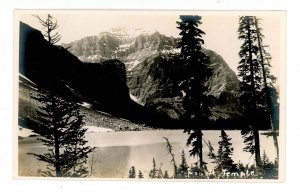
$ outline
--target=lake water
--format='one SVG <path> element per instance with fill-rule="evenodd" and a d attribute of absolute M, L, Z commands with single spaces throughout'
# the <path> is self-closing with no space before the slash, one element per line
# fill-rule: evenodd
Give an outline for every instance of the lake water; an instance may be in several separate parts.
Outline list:
<path fill-rule="evenodd" d="M 93 155 L 93 175 L 90 177 L 103 178 L 127 178 L 130 166 L 135 166 L 136 170 L 141 170 L 145 177 L 147 177 L 152 167 L 152 161 L 155 157 L 156 164 L 164 171 L 167 170 L 171 176 L 173 173 L 171 158 L 166 149 L 166 143 L 163 137 L 167 137 L 172 145 L 176 160 L 178 164 L 180 163 L 182 150 L 186 151 L 185 152 L 188 164 L 196 162 L 196 159 L 189 156 L 189 147 L 185 146 L 188 135 L 181 130 L 167 130 L 163 131 L 114 132 L 90 133 L 86 133 L 86 137 L 89 145 L 97 147 L 94 153 L 90 155 L 88 166 L 89 166 Z M 45 169 L 45 164 L 38 161 L 32 156 L 26 154 L 29 152 L 42 153 L 46 149 L 32 138 L 25 138 L 19 141 L 19 176 L 39 176 L 38 169 Z M 239 161 L 245 164 L 254 164 L 254 158 L 251 154 L 243 151 L 244 144 L 239 130 L 235 131 L 226 131 L 232 142 L 234 149 L 233 159 L 236 163 Z M 276 153 L 272 137 L 267 137 L 261 134 L 260 139 L 261 153 L 265 150 L 270 160 L 275 161 Z M 205 141 L 210 141 L 215 149 L 215 152 L 218 148 L 218 144 L 220 131 L 207 130 L 203 132 Z M 208 170 L 212 169 L 214 165 L 208 157 L 208 148 L 204 143 L 204 161 L 208 163 Z"/>

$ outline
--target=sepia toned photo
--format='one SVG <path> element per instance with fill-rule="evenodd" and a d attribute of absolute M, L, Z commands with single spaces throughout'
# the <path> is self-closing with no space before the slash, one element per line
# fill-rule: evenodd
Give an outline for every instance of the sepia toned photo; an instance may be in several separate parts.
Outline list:
<path fill-rule="evenodd" d="M 65 178 L 147 180 L 224 181 L 283 181 L 285 177 L 285 27 L 286 14 L 282 11 L 154 11 L 16 10 L 14 14 L 14 28 L 15 48 L 14 52 L 15 74 L 15 115 L 14 138 L 15 174 L 16 178 Z"/>

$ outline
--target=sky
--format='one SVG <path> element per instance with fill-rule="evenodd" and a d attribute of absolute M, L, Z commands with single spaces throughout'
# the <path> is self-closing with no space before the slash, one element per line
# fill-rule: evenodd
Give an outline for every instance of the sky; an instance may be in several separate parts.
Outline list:
<path fill-rule="evenodd" d="M 140 28 L 147 30 L 154 30 L 159 32 L 168 36 L 179 37 L 179 31 L 176 22 L 179 18 L 179 14 L 185 14 L 187 13 L 159 11 L 155 12 L 145 11 L 60 11 L 54 11 L 48 12 L 42 11 L 36 12 L 27 11 L 17 14 L 16 18 L 38 29 L 43 28 L 32 14 L 37 14 L 43 18 L 46 17 L 45 13 L 50 13 L 57 19 L 59 26 L 58 31 L 62 37 L 60 43 L 68 43 L 72 41 L 78 40 L 86 36 L 98 35 L 101 32 L 108 31 L 113 28 L 121 27 Z M 280 64 L 283 64 L 284 39 L 285 39 L 283 32 L 284 22 L 281 12 L 258 12 L 254 13 L 228 12 L 222 12 L 195 12 L 186 14 L 196 14 L 202 16 L 202 23 L 199 27 L 206 33 L 203 37 L 205 42 L 204 47 L 215 51 L 222 56 L 233 71 L 237 72 L 237 67 L 239 59 L 238 54 L 241 43 L 238 39 L 238 22 L 239 16 L 247 14 L 256 15 L 262 19 L 261 24 L 265 37 L 263 41 L 265 45 L 269 45 L 268 50 L 272 57 L 271 63 L 272 67 L 271 71 L 278 79 L 280 74 Z"/>

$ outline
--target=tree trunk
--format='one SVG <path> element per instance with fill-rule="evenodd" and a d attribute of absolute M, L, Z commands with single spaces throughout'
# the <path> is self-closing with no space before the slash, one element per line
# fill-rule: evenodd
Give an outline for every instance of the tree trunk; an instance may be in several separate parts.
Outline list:
<path fill-rule="evenodd" d="M 268 109 L 268 113 L 270 121 L 270 125 L 271 129 L 273 132 L 273 137 L 274 143 L 276 150 L 277 154 L 277 158 L 279 158 L 279 148 L 278 143 L 276 130 L 274 129 L 272 117 L 271 110 L 272 105 L 271 104 L 270 100 L 270 96 L 267 83 L 266 72 L 264 64 L 264 58 L 262 49 L 260 33 L 258 25 L 258 21 L 256 17 L 254 17 L 255 19 L 255 25 L 257 34 L 259 50 L 260 52 L 262 69 L 263 73 L 264 86 L 265 88 L 266 98 Z"/>
<path fill-rule="evenodd" d="M 52 91 L 51 93 L 50 95 L 52 102 L 52 110 L 53 114 L 52 119 L 54 135 L 54 140 L 55 164 L 56 177 L 61 177 L 62 175 L 61 171 L 60 158 L 59 143 L 59 139 L 57 123 L 56 103 L 55 96 Z"/>
<path fill-rule="evenodd" d="M 62 175 L 61 170 L 60 159 L 59 144 L 57 133 L 56 132 L 55 139 L 55 165 L 56 173 L 56 177 L 61 177 Z"/>
<path fill-rule="evenodd" d="M 256 96 L 255 92 L 254 73 L 253 63 L 252 54 L 252 43 L 250 29 L 250 22 L 251 21 L 247 20 L 247 35 L 249 47 L 249 61 L 251 78 L 251 82 L 252 98 L 253 101 L 250 106 L 252 107 L 251 110 L 251 120 L 252 129 L 254 136 L 254 140 L 255 144 L 254 148 L 255 152 L 255 158 L 256 164 L 259 168 L 261 164 L 260 154 L 259 135 L 258 129 L 257 128 L 255 124 L 257 122 L 256 119 L 255 115 L 256 113 Z"/>
<path fill-rule="evenodd" d="M 199 130 L 199 135 L 198 133 L 199 137 L 198 140 L 199 138 L 199 148 L 198 146 L 199 150 L 199 166 L 202 171 L 203 167 L 203 148 L 202 137 L 203 135 L 201 130 Z"/>
<path fill-rule="evenodd" d="M 255 146 L 255 159 L 257 167 L 260 167 L 261 165 L 260 149 L 260 144 L 259 131 L 255 126 L 253 129 L 254 134 Z"/>

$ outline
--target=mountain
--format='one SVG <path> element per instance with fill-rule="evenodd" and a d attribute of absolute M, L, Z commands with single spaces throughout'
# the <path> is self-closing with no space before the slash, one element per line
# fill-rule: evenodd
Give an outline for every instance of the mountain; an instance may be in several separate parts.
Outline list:
<path fill-rule="evenodd" d="M 126 73 L 124 64 L 117 60 L 108 60 L 101 63 L 94 64 L 90 63 L 82 63 L 77 57 L 73 55 L 66 49 L 60 46 L 51 45 L 45 40 L 40 32 L 21 22 L 20 27 L 20 73 L 35 83 L 49 90 L 53 90 L 57 93 L 66 96 L 76 96 L 76 98 L 81 98 L 97 102 L 95 103 L 104 106 L 111 103 L 109 102 L 114 102 L 115 107 L 124 105 L 124 102 L 128 102 L 130 100 L 126 80 Z"/>
<path fill-rule="evenodd" d="M 29 129 L 34 129 L 38 128 L 37 124 L 39 123 L 37 113 L 38 107 L 40 104 L 37 100 L 31 97 L 36 97 L 41 92 L 39 92 L 36 84 L 22 74 L 19 74 L 19 95 L 18 93 L 19 100 L 19 111 L 18 115 L 20 130 L 24 128 Z M 103 112 L 93 109 L 92 105 L 86 102 L 81 102 L 79 107 L 80 111 L 85 117 L 85 126 L 92 127 L 101 127 L 107 129 L 111 129 L 117 131 L 130 131 L 149 130 L 153 129 L 142 124 L 134 123 L 122 118 L 116 117 L 108 113 Z"/>
<path fill-rule="evenodd" d="M 176 43 L 176 39 L 172 37 L 168 37 L 157 32 L 150 33 L 152 32 L 137 30 L 128 32 L 128 30 L 120 28 L 121 29 L 114 29 L 110 32 L 103 32 L 96 36 L 91 36 L 85 37 L 79 40 L 66 44 L 62 44 L 63 47 L 68 49 L 71 53 L 78 57 L 81 61 L 85 62 L 98 63 L 104 60 L 111 59 L 118 59 L 125 63 L 127 70 L 130 70 L 134 67 L 140 63 L 146 58 L 151 56 L 163 50 L 169 50 L 173 48 Z"/>
<path fill-rule="evenodd" d="M 163 54 L 159 54 L 152 58 L 148 58 L 145 60 L 143 65 L 137 66 L 128 74 L 128 84 L 131 94 L 136 97 L 139 103 L 146 106 L 154 107 L 161 112 L 165 112 L 173 118 L 179 119 L 184 112 L 182 105 L 182 101 L 183 99 L 182 94 L 176 94 L 176 87 L 172 78 L 169 73 L 170 66 L 176 66 L 176 64 L 172 64 L 172 57 L 169 55 Z M 216 105 L 213 110 L 214 115 L 212 119 L 216 120 L 220 117 L 226 119 L 233 116 L 237 117 L 240 115 L 236 106 L 239 86 L 239 82 L 233 71 L 228 66 L 221 56 L 210 50 L 205 50 L 205 53 L 210 57 L 211 63 L 208 65 L 212 68 L 213 73 L 206 83 L 207 86 L 210 90 L 208 95 L 213 95 L 217 100 Z"/>
<path fill-rule="evenodd" d="M 86 37 L 80 40 L 72 42 L 68 44 L 63 44 L 64 47 L 69 47 L 70 52 L 84 61 L 100 61 L 111 58 L 117 58 L 125 64 L 127 75 L 127 81 L 131 97 L 139 104 L 156 110 L 161 113 L 169 116 L 174 119 L 179 119 L 184 111 L 182 104 L 182 94 L 177 94 L 173 93 L 175 87 L 172 78 L 171 68 L 172 60 L 179 53 L 179 49 L 176 49 L 176 45 L 177 39 L 172 37 L 168 37 L 157 32 L 149 33 L 149 32 L 138 35 L 135 33 L 133 37 L 125 30 L 119 30 L 115 34 L 112 30 L 110 33 L 101 33 L 97 36 L 90 37 Z M 238 110 L 238 103 L 237 99 L 239 86 L 239 80 L 235 74 L 221 56 L 212 50 L 204 49 L 204 52 L 208 55 L 210 60 L 209 65 L 213 70 L 213 74 L 208 80 L 206 84 L 210 90 L 209 95 L 213 95 L 216 99 L 216 105 L 213 110 L 213 115 L 212 120 L 235 118 L 239 118 L 241 116 Z"/>
<path fill-rule="evenodd" d="M 127 119 L 139 123 L 145 123 L 154 126 L 163 126 L 172 121 L 169 117 L 161 115 L 154 110 L 142 106 L 131 100 L 127 83 L 126 69 L 125 64 L 119 60 L 115 59 L 104 60 L 98 63 L 87 63 L 83 62 L 62 46 L 51 45 L 45 40 L 41 32 L 21 22 L 20 24 L 19 71 L 20 75 L 24 76 L 41 88 L 53 91 L 56 94 L 80 103 L 85 102 L 91 105 L 92 108 L 97 111 L 103 111 L 119 117 Z M 111 38 L 106 40 L 110 42 Z"/>

